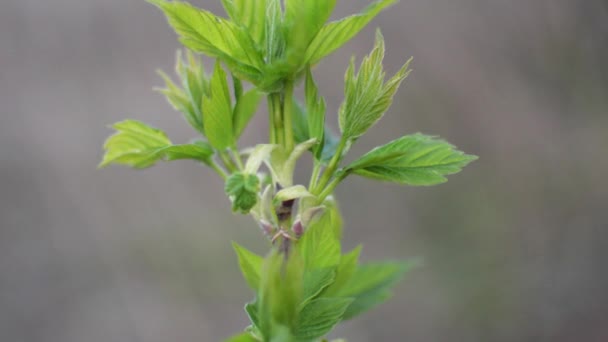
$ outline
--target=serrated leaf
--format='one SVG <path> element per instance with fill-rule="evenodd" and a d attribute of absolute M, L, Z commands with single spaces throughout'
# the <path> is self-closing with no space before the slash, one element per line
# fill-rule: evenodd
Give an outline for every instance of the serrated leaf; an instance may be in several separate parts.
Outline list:
<path fill-rule="evenodd" d="M 310 225 L 300 240 L 297 245 L 305 264 L 306 270 L 335 267 L 340 263 L 340 243 L 337 237 L 329 219 L 329 214 L 325 213 L 320 219 Z"/>
<path fill-rule="evenodd" d="M 410 268 L 410 263 L 383 262 L 385 263 L 372 263 L 361 265 L 355 270 L 347 284 L 342 287 L 336 294 L 336 296 L 355 298 L 344 314 L 344 319 L 349 319 L 385 301 L 391 295 L 390 290 L 403 276 Z"/>
<path fill-rule="evenodd" d="M 256 112 L 260 101 L 263 95 L 255 89 L 251 89 L 253 90 L 248 91 L 241 96 L 239 96 L 234 109 L 233 118 L 233 124 L 234 136 L 237 141 L 240 136 L 249 123 L 251 119 Z"/>
<path fill-rule="evenodd" d="M 304 60 L 307 63 L 312 65 L 316 64 L 324 57 L 330 54 L 342 46 L 351 39 L 359 32 L 377 15 L 383 10 L 399 0 L 380 0 L 371 4 L 359 14 L 347 17 L 341 20 L 329 23 L 322 28 L 308 46 Z"/>
<path fill-rule="evenodd" d="M 262 267 L 263 261 L 264 259 L 260 256 L 233 242 L 232 244 L 235 251 L 237 255 L 239 264 L 242 274 L 250 288 L 257 292 L 259 290 L 260 280 L 260 274 Z"/>
<path fill-rule="evenodd" d="M 261 74 L 260 69 L 263 65 L 263 61 L 255 46 L 254 40 L 250 37 L 246 27 L 238 25 L 230 21 L 217 16 L 205 10 L 197 8 L 185 2 L 177 1 L 147 0 L 162 10 L 168 18 L 169 23 L 175 30 L 180 38 L 180 42 L 193 51 L 200 52 L 212 57 L 221 58 L 235 74 L 252 81 L 258 80 Z"/>
<path fill-rule="evenodd" d="M 292 67 L 298 69 L 303 63 L 308 46 L 331 15 L 336 4 L 336 0 L 285 0 L 284 28 L 286 32 L 287 51 L 286 55 L 287 63 Z"/>
<path fill-rule="evenodd" d="M 309 341 L 323 336 L 329 332 L 341 319 L 348 307 L 352 302 L 352 298 L 320 298 L 312 301 L 302 309 L 298 323 L 294 336 L 300 340 Z"/>
<path fill-rule="evenodd" d="M 283 332 L 275 330 L 280 326 L 289 328 L 290 331 L 296 324 L 298 316 L 298 306 L 302 299 L 303 267 L 301 257 L 296 253 L 290 253 L 286 258 L 285 255 L 273 250 L 269 256 L 265 259 L 263 266 L 261 285 L 258 298 L 258 306 L 259 328 L 265 339 L 263 340 L 270 340 Z"/>
<path fill-rule="evenodd" d="M 162 158 L 162 154 L 157 153 L 159 149 L 165 148 L 171 145 L 171 142 L 163 131 L 149 126 L 139 121 L 133 120 L 126 120 L 111 125 L 117 132 L 106 140 L 104 147 L 106 152 L 99 167 L 104 167 L 110 164 L 122 164 L 130 166 L 134 168 L 145 168 L 154 165 L 158 160 Z"/>
<path fill-rule="evenodd" d="M 218 60 L 215 66 L 214 72 L 210 82 L 209 94 L 203 97 L 203 120 L 205 128 L 205 132 L 210 144 L 215 148 L 219 150 L 224 150 L 235 145 L 235 141 L 233 127 L 231 102 L 228 84 L 226 79 L 226 75 Z"/>
<path fill-rule="evenodd" d="M 347 166 L 346 170 L 365 177 L 411 185 L 431 185 L 446 182 L 446 175 L 457 173 L 466 165 L 478 157 L 469 155 L 455 149 L 455 147 L 444 140 L 418 133 L 400 138 L 380 147 L 374 149 Z"/>
<path fill-rule="evenodd" d="M 247 30 L 254 41 L 260 46 L 262 46 L 265 36 L 266 9 L 267 7 L 266 0 L 221 0 L 227 13 L 234 22 L 247 28 Z"/>
<path fill-rule="evenodd" d="M 313 147 L 313 154 L 317 160 L 322 159 L 322 155 L 325 143 L 324 141 L 325 129 L 325 117 L 326 105 L 324 99 L 319 97 L 318 93 L 318 89 L 314 81 L 310 68 L 307 68 L 305 87 L 305 93 L 307 108 L 308 134 L 310 138 L 315 138 L 319 143 Z"/>
<path fill-rule="evenodd" d="M 336 275 L 334 280 L 329 287 L 327 287 L 323 293 L 323 296 L 332 297 L 336 295 L 350 280 L 357 267 L 359 257 L 362 246 L 360 245 L 348 253 L 341 256 L 339 265 L 336 270 Z"/>
<path fill-rule="evenodd" d="M 401 83 L 409 73 L 408 69 L 409 61 L 405 64 L 397 74 L 384 84 L 385 73 L 382 64 L 385 50 L 383 36 L 377 31 L 374 49 L 362 62 L 357 75 L 356 73 L 353 59 L 345 75 L 345 99 L 339 110 L 339 125 L 345 139 L 354 140 L 361 136 L 381 118 L 392 103 L 393 96 Z"/>
<path fill-rule="evenodd" d="M 320 268 L 308 270 L 304 273 L 303 294 L 303 300 L 300 306 L 303 307 L 309 303 L 312 300 L 318 296 L 321 292 L 333 283 L 336 275 L 336 267 L 327 267 L 325 268 Z"/>
<path fill-rule="evenodd" d="M 225 191 L 231 200 L 232 202 L 232 207 L 233 211 L 238 211 L 246 215 L 256 204 L 258 199 L 258 194 L 260 186 L 258 177 L 254 174 L 249 174 L 237 172 L 228 177 L 225 184 Z"/>

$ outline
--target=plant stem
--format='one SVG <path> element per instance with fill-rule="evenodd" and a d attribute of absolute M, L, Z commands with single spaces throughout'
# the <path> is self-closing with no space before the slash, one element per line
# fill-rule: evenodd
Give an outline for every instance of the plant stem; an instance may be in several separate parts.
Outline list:
<path fill-rule="evenodd" d="M 238 167 L 240 171 L 244 170 L 244 166 L 239 153 L 236 147 L 232 147 L 234 148 L 231 148 L 231 151 L 233 159 L 235 160 Z"/>
<path fill-rule="evenodd" d="M 293 150 L 294 146 L 293 125 L 293 103 L 294 81 L 289 79 L 286 83 L 285 88 L 283 102 L 283 115 L 285 146 L 286 151 L 289 153 Z"/>
<path fill-rule="evenodd" d="M 231 173 L 235 172 L 238 168 L 227 154 L 225 151 L 219 151 L 218 153 L 220 158 L 230 173 Z"/>
<path fill-rule="evenodd" d="M 275 112 L 273 95 L 269 94 L 267 97 L 267 101 L 269 114 L 268 123 L 269 121 L 269 140 L 271 144 L 277 144 L 278 140 L 277 138 L 277 134 L 275 126 L 275 118 L 274 120 Z"/>
<path fill-rule="evenodd" d="M 327 167 L 324 171 L 322 176 L 319 182 L 312 193 L 317 195 L 321 193 L 325 188 L 327 184 L 331 178 L 334 174 L 342 158 L 343 151 L 346 146 L 346 139 L 342 138 L 336 151 L 330 162 Z"/>
<path fill-rule="evenodd" d="M 214 170 L 221 176 L 223 180 L 226 180 L 228 176 L 223 168 L 217 164 L 214 160 L 209 160 L 209 161 L 208 165 Z"/>
<path fill-rule="evenodd" d="M 313 189 L 317 186 L 318 179 L 321 169 L 322 164 L 315 159 L 314 161 L 314 165 L 308 188 L 312 190 Z"/>
<path fill-rule="evenodd" d="M 269 95 L 270 117 L 272 122 L 272 126 L 274 131 L 274 139 L 271 143 L 283 145 L 284 147 L 283 116 L 281 104 L 281 93 L 274 93 Z"/>
<path fill-rule="evenodd" d="M 346 177 L 346 172 L 335 177 L 325 188 L 318 196 L 317 195 L 319 203 L 323 203 L 326 197 L 333 193 L 333 192 L 339 183 Z"/>

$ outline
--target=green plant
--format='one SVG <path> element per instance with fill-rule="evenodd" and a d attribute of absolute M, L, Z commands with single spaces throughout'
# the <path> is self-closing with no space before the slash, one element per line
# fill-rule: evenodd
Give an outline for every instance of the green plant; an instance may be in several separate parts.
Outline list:
<path fill-rule="evenodd" d="M 244 278 L 255 294 L 255 299 L 244 307 L 252 323 L 245 332 L 228 341 L 319 341 L 339 322 L 356 316 L 388 298 L 392 287 L 412 265 L 406 262 L 357 263 L 361 246 L 344 254 L 341 249 L 342 220 L 332 193 L 338 184 L 351 175 L 408 185 L 432 185 L 446 181 L 445 176 L 459 171 L 476 157 L 464 154 L 443 140 L 422 134 L 406 135 L 374 149 L 346 165 L 341 161 L 351 146 L 375 124 L 388 109 L 399 86 L 409 73 L 410 60 L 393 76 L 386 80 L 382 63 L 385 50 L 383 36 L 377 31 L 374 48 L 357 69 L 353 58 L 345 74 L 345 97 L 338 114 L 340 137 L 325 126 L 326 106 L 316 87 L 311 67 L 351 39 L 381 11 L 394 4 L 397 0 L 378 0 L 358 14 L 326 24 L 338 0 L 222 0 L 229 20 L 180 1 L 148 0 L 164 12 L 187 51 L 184 57 L 178 53 L 176 71 L 180 82 L 176 84 L 161 71 L 166 84 L 160 91 L 202 137 L 187 144 L 173 144 L 163 132 L 138 121 L 128 120 L 114 124 L 115 134 L 108 138 L 104 146 L 106 153 L 100 165 L 122 164 L 137 168 L 146 168 L 160 161 L 191 159 L 211 167 L 225 182 L 225 190 L 235 212 L 251 215 L 267 236 L 271 247 L 267 257 L 258 256 L 237 244 L 233 243 Z M 263 96 L 267 98 L 269 113 L 269 143 L 242 149 L 238 145 L 239 137 L 254 115 Z M 312 174 L 307 185 L 294 182 L 295 163 L 307 151 L 312 153 L 314 162 Z M 196 52 L 216 59 L 213 72 L 208 76 Z M 301 104 L 293 93 L 298 82 L 304 82 L 304 100 Z M 253 86 L 245 91 L 244 80 Z M 268 176 L 261 172 L 262 166 L 268 171 Z"/>

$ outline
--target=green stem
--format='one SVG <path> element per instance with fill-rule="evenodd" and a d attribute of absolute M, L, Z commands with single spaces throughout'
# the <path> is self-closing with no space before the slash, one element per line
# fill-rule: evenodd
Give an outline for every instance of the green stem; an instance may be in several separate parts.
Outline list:
<path fill-rule="evenodd" d="M 294 81 L 289 79 L 286 83 L 283 101 L 283 111 L 285 146 L 286 151 L 289 153 L 293 150 L 294 146 L 293 125 L 293 103 Z"/>
<path fill-rule="evenodd" d="M 244 165 L 242 161 L 239 153 L 236 147 L 231 148 L 231 150 L 232 155 L 234 161 L 235 160 L 238 167 L 240 171 L 244 170 Z"/>
<path fill-rule="evenodd" d="M 344 179 L 345 175 L 343 176 L 339 176 L 334 178 L 321 193 L 317 196 L 319 203 L 323 203 L 326 197 L 333 193 L 333 192 L 339 183 Z"/>
<path fill-rule="evenodd" d="M 269 94 L 267 97 L 267 101 L 269 114 L 269 139 L 271 144 L 277 144 L 278 140 L 277 138 L 277 134 L 275 126 L 275 118 L 274 120 L 275 112 L 273 94 Z"/>
<path fill-rule="evenodd" d="M 316 187 L 321 169 L 322 164 L 315 159 L 314 162 L 314 166 L 310 180 L 308 188 L 312 190 Z"/>
<path fill-rule="evenodd" d="M 274 131 L 274 139 L 273 143 L 283 145 L 284 147 L 283 116 L 281 104 L 281 93 L 274 93 L 269 95 L 269 100 L 272 124 Z"/>
<path fill-rule="evenodd" d="M 230 173 L 231 173 L 235 172 L 238 168 L 226 153 L 227 152 L 222 151 L 218 153 L 220 158 Z"/>
<path fill-rule="evenodd" d="M 221 176 L 223 180 L 226 180 L 228 176 L 225 170 L 220 166 L 213 160 L 209 160 L 208 165 Z"/>
<path fill-rule="evenodd" d="M 342 158 L 343 151 L 346 146 L 346 139 L 342 138 L 336 151 L 330 162 L 327 167 L 324 171 L 322 176 L 319 182 L 313 191 L 313 194 L 320 194 L 325 188 L 337 169 Z"/>

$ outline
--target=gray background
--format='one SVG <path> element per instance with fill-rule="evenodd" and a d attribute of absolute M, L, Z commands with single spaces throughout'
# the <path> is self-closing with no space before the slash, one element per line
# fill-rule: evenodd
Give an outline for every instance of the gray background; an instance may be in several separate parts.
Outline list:
<path fill-rule="evenodd" d="M 464 150 L 482 157 L 445 185 L 429 188 L 400 187 L 352 178 L 337 190 L 346 219 L 345 245 L 350 248 L 363 241 L 363 259 L 422 257 L 425 264 L 400 285 L 392 301 L 340 328 L 336 334 L 357 341 L 608 341 L 608 276 L 605 265 L 608 255 L 607 161 L 608 137 L 608 5 L 605 1 L 527 0 L 405 0 L 385 13 L 352 42 L 314 70 L 329 105 L 329 118 L 335 128 L 336 112 L 342 98 L 342 79 L 350 55 L 362 56 L 371 49 L 375 26 L 383 29 L 387 43 L 386 68 L 392 73 L 410 56 L 414 56 L 413 71 L 384 120 L 354 147 L 351 158 L 402 134 L 419 131 L 443 136 Z M 233 240 L 262 253 L 267 245 L 249 218 L 232 215 L 218 178 L 211 171 L 187 161 L 165 164 L 140 172 L 118 167 L 96 171 L 108 125 L 129 116 L 165 129 L 175 142 L 186 142 L 195 134 L 152 88 L 162 84 L 154 69 L 172 70 L 177 41 L 159 11 L 141 0 L 1 0 L 0 5 L 0 340 L 14 342 L 119 342 L 216 341 L 244 328 L 247 320 L 241 306 L 252 296 L 240 276 L 229 242 Z M 262 111 L 244 136 L 247 143 L 264 141 L 267 120 Z M 369 1 L 340 1 L 335 17 L 347 15 L 365 6 Z M 196 5 L 221 13 L 219 1 L 194 0 Z"/>

